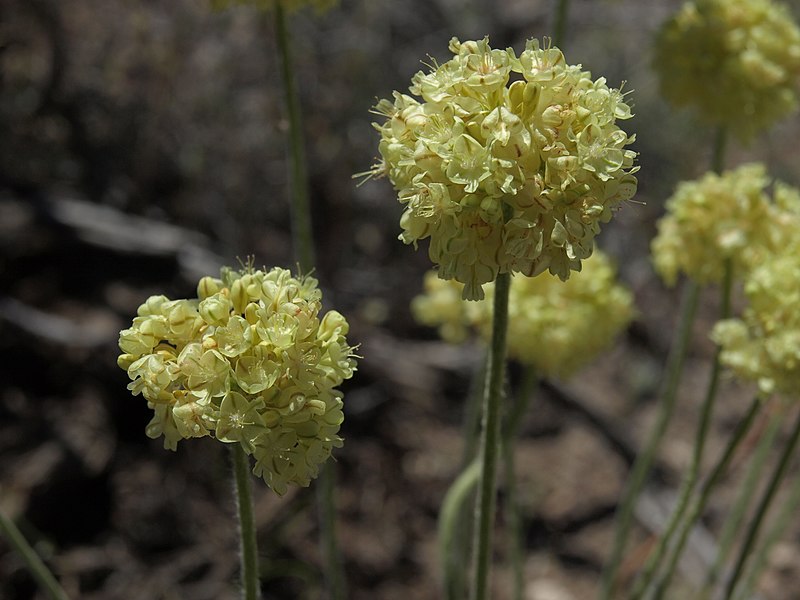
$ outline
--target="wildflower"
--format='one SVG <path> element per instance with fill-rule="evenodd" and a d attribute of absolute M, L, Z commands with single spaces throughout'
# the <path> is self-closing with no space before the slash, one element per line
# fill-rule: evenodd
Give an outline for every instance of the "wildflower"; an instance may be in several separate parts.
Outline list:
<path fill-rule="evenodd" d="M 701 118 L 709 122 L 727 127 L 741 139 L 746 140 L 797 109 L 797 81 L 800 74 L 800 32 L 788 8 L 771 0 L 697 0 L 685 4 L 662 28 L 655 49 L 655 66 L 660 75 L 662 94 L 676 106 L 690 105 L 697 109 Z"/>
<path fill-rule="evenodd" d="M 757 382 L 760 391 L 765 394 L 782 393 L 796 396 L 800 387 L 800 279 L 800 243 L 796 243 L 784 252 L 773 256 L 752 272 L 745 284 L 745 291 L 749 304 L 740 319 L 730 319 L 719 322 L 712 331 L 712 338 L 721 348 L 720 362 L 731 369 L 735 374 L 743 379 Z"/>
<path fill-rule="evenodd" d="M 667 284 L 674 285 L 680 271 L 701 284 L 720 282 L 723 276 L 726 261 L 731 260 L 734 272 L 741 275 L 753 266 L 769 245 L 770 230 L 775 222 L 770 216 L 770 202 L 765 190 L 769 183 L 764 166 L 759 164 L 749 164 L 719 175 L 710 172 L 697 181 L 679 183 L 676 193 L 666 202 L 667 214 L 658 222 L 658 233 L 652 243 L 652 252 L 656 269 Z"/>
<path fill-rule="evenodd" d="M 242 271 L 223 269 L 220 279 L 205 277 L 198 282 L 197 300 L 170 300 L 163 296 L 153 296 L 140 306 L 131 328 L 121 331 L 119 364 L 132 380 L 127 388 L 135 395 L 141 394 L 155 413 L 145 432 L 152 438 L 163 436 L 165 447 L 174 450 L 181 439 L 212 436 L 225 443 L 237 443 L 256 458 L 255 470 L 276 493 L 285 493 L 288 484 L 307 485 L 334 448 L 342 445 L 338 432 L 343 419 L 341 394 L 334 389 L 354 373 L 353 348 L 347 344 L 348 322 L 337 311 L 329 311 L 320 320 L 321 294 L 313 277 L 295 278 L 288 271 L 276 268 L 266 272 L 249 268 Z"/>
<path fill-rule="evenodd" d="M 602 252 L 597 251 L 584 262 L 583 269 L 564 283 L 546 272 L 534 277 L 518 277 L 513 279 L 509 299 L 509 327 L 507 339 L 508 356 L 531 366 L 542 376 L 568 377 L 611 344 L 614 338 L 632 319 L 634 312 L 631 293 L 615 281 L 615 272 L 608 258 Z M 412 311 L 416 319 L 425 325 L 438 326 L 443 340 L 456 343 L 466 338 L 469 328 L 477 329 L 487 341 L 491 334 L 493 284 L 486 285 L 487 299 L 480 302 L 463 302 L 461 298 L 462 285 L 454 281 L 443 281 L 434 272 L 425 275 L 425 293 L 412 301 Z"/>
<path fill-rule="evenodd" d="M 410 92 L 423 100 L 395 91 L 393 101 L 383 100 L 373 109 L 387 120 L 374 126 L 382 133 L 379 148 L 382 159 L 372 173 L 389 177 L 406 209 L 401 218 L 401 241 L 416 246 L 418 241 L 430 237 L 429 254 L 443 279 L 454 279 L 464 284 L 464 299 L 483 299 L 483 284 L 493 281 L 500 271 L 534 276 L 546 270 L 564 280 L 591 254 L 595 235 L 621 202 L 632 197 L 637 185 L 633 163 L 637 153 L 625 148 L 635 140 L 615 124 L 632 116 L 622 92 L 608 87 L 604 78 L 593 80 L 590 73 L 567 64 L 561 51 L 530 39 L 519 58 L 510 50 L 491 49 L 487 40 L 461 42 L 454 37 L 450 43 L 453 59 L 413 76 Z M 522 75 L 511 84 L 512 74 Z"/>

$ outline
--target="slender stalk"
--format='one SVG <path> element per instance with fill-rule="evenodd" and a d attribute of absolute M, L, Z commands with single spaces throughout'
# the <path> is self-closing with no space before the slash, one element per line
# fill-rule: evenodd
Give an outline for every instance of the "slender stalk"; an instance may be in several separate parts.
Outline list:
<path fill-rule="evenodd" d="M 481 364 L 481 366 L 473 376 L 465 408 L 463 431 L 464 443 L 464 450 L 462 460 L 464 467 L 470 464 L 473 460 L 476 453 L 479 440 L 479 429 L 480 413 L 485 384 L 486 374 L 486 369 L 488 362 L 488 353 Z"/>
<path fill-rule="evenodd" d="M 673 414 L 677 395 L 678 386 L 690 339 L 699 296 L 699 287 L 694 281 L 686 281 L 683 292 L 677 336 L 673 343 L 667 363 L 665 377 L 660 397 L 659 410 L 656 421 L 651 431 L 644 450 L 636 459 L 617 514 L 615 535 L 609 559 L 602 576 L 600 596 L 601 600 L 612 600 L 617 574 L 621 562 L 625 546 L 632 524 L 635 507 L 656 455 L 658 448 Z"/>
<path fill-rule="evenodd" d="M 762 474 L 765 473 L 764 466 L 770 450 L 774 447 L 774 442 L 783 420 L 782 415 L 774 414 L 771 419 L 767 430 L 761 437 L 755 450 L 734 506 L 727 518 L 718 542 L 718 550 L 714 563 L 707 576 L 701 597 L 709 598 L 718 579 L 722 568 L 729 555 L 740 528 L 742 520 L 750 505 L 750 500 L 754 498 L 755 491 Z"/>
<path fill-rule="evenodd" d="M 686 512 L 700 472 L 705 445 L 711 422 L 721 370 L 721 349 L 717 347 L 714 357 L 710 377 L 701 411 L 701 416 L 696 434 L 691 462 L 687 473 L 682 483 L 677 503 L 668 523 L 660 537 L 655 549 L 649 556 L 642 575 L 631 598 L 636 599 L 643 597 L 649 587 L 676 532 Z M 733 282 L 732 265 L 731 261 L 727 259 L 721 290 L 721 308 L 720 321 L 730 317 L 731 294 Z"/>
<path fill-rule="evenodd" d="M 294 250 L 301 272 L 306 273 L 310 272 L 314 266 L 314 252 L 306 160 L 303 138 L 300 103 L 294 78 L 291 54 L 291 44 L 284 10 L 281 2 L 274 2 L 275 28 L 279 51 L 281 73 L 289 122 L 290 170 L 292 229 Z"/>
<path fill-rule="evenodd" d="M 749 526 L 730 579 L 726 588 L 724 598 L 730 600 L 732 597 L 758 535 L 762 523 L 769 509 L 773 499 L 784 477 L 800 438 L 800 412 L 797 418 L 791 436 L 784 449 L 779 462 L 757 507 L 755 515 Z"/>
<path fill-rule="evenodd" d="M 716 130 L 712 151 L 712 170 L 717 174 L 721 173 L 724 168 L 724 159 L 728 135 L 726 126 L 721 126 Z"/>
<path fill-rule="evenodd" d="M 256 530 L 253 513 L 251 483 L 251 476 L 248 457 L 241 445 L 237 443 L 232 445 L 233 461 L 239 524 L 242 594 L 243 600 L 256 600 L 260 597 L 257 552 Z"/>
<path fill-rule="evenodd" d="M 654 598 L 658 599 L 662 598 L 672 577 L 695 523 L 699 520 L 716 486 L 727 470 L 736 450 L 746 435 L 763 405 L 761 398 L 755 398 L 746 414 L 739 423 L 722 456 L 712 471 L 701 489 L 699 496 L 689 510 L 688 515 L 683 524 L 677 541 L 668 562 L 667 569 L 657 585 Z"/>
<path fill-rule="evenodd" d="M 469 501 L 473 499 L 480 471 L 480 464 L 479 460 L 473 460 L 456 479 L 448 490 L 443 501 L 438 524 L 438 535 L 440 555 L 443 568 L 443 585 L 445 598 L 449 600 L 463 600 L 464 596 L 465 577 L 463 547 L 465 546 L 463 538 L 464 528 L 464 517 Z"/>
<path fill-rule="evenodd" d="M 531 398 L 538 382 L 538 378 L 534 368 L 529 366 L 525 369 L 520 387 L 515 397 L 515 401 L 506 417 L 504 432 L 504 456 L 506 491 L 506 516 L 509 530 L 510 554 L 513 578 L 512 595 L 512 600 L 522 600 L 524 588 L 524 533 L 519 504 L 517 497 L 514 448 L 522 420 L 529 407 Z"/>
<path fill-rule="evenodd" d="M 510 284 L 510 273 L 499 273 L 496 278 L 494 296 L 492 340 L 489 353 L 486 386 L 484 396 L 480 452 L 481 468 L 479 479 L 479 491 L 476 506 L 473 551 L 473 584 L 470 591 L 471 600 L 487 600 L 490 567 L 491 539 L 496 490 L 496 467 L 500 433 L 500 414 L 505 366 L 506 344 L 508 321 L 508 300 Z"/>
<path fill-rule="evenodd" d="M 31 574 L 39 586 L 51 600 L 68 600 L 68 596 L 45 564 L 14 523 L 4 512 L 0 509 L 0 533 L 23 560 Z"/>
<path fill-rule="evenodd" d="M 564 45 L 565 41 L 567 27 L 569 7 L 569 0 L 556 0 L 555 15 L 553 29 L 553 45 L 560 48 Z"/>
<path fill-rule="evenodd" d="M 792 485 L 789 497 L 785 503 L 766 536 L 764 543 L 759 547 L 747 577 L 742 587 L 742 593 L 738 594 L 738 598 L 745 600 L 751 597 L 758 578 L 764 569 L 771 550 L 786 532 L 800 504 L 800 478 L 796 478 Z"/>
<path fill-rule="evenodd" d="M 299 97 L 295 83 L 291 54 L 291 45 L 285 12 L 280 1 L 274 4 L 275 26 L 281 64 L 281 73 L 289 122 L 291 208 L 294 255 L 301 272 L 306 274 L 314 270 L 315 256 L 306 159 Z M 320 531 L 320 541 L 324 573 L 329 595 L 332 600 L 345 600 L 346 581 L 336 535 L 335 472 L 334 464 L 329 463 L 322 466 L 316 488 Z"/>

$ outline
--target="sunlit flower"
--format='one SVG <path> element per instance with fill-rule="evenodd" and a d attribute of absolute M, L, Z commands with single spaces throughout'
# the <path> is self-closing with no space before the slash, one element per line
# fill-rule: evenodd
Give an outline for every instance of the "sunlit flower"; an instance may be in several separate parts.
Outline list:
<path fill-rule="evenodd" d="M 662 94 L 677 106 L 694 106 L 704 120 L 727 127 L 741 139 L 746 140 L 797 109 L 797 88 L 800 71 L 800 33 L 787 7 L 771 0 L 698 0 L 686 3 L 663 27 L 656 43 L 655 66 L 660 75 Z"/>
<path fill-rule="evenodd" d="M 628 325 L 634 314 L 631 293 L 615 281 L 615 272 L 608 259 L 602 252 L 597 251 L 584 262 L 582 271 L 573 274 L 565 283 L 547 273 L 532 277 L 516 277 L 512 279 L 509 301 L 509 324 L 507 343 L 509 357 L 534 367 L 540 376 L 569 376 L 609 346 L 617 334 Z M 479 302 L 465 302 L 461 299 L 462 283 L 438 279 L 435 272 L 428 272 L 425 278 L 425 292 L 412 301 L 412 311 L 417 321 L 430 326 L 437 326 L 443 339 L 455 343 L 463 341 L 471 329 L 477 329 L 485 340 L 489 340 L 491 333 L 493 284 L 486 285 L 487 298 Z"/>
<path fill-rule="evenodd" d="M 443 279 L 454 279 L 464 284 L 464 299 L 482 299 L 482 285 L 494 280 L 501 271 L 533 276 L 547 270 L 564 280 L 590 256 L 601 223 L 610 220 L 613 209 L 636 193 L 635 152 L 625 148 L 635 140 L 615 124 L 632 116 L 621 91 L 608 87 L 604 78 L 593 80 L 590 73 L 567 64 L 559 48 L 541 46 L 532 39 L 518 58 L 511 49 L 491 49 L 487 39 L 463 42 L 453 38 L 450 43 L 453 59 L 413 76 L 410 92 L 422 100 L 396 92 L 392 101 L 382 100 L 374 109 L 387 120 L 374 126 L 382 133 L 379 148 L 382 159 L 372 173 L 389 177 L 406 209 L 401 218 L 401 240 L 409 245 L 430 237 L 429 254 Z"/>
<path fill-rule="evenodd" d="M 658 222 L 658 233 L 652 243 L 652 253 L 656 269 L 667 284 L 674 285 L 680 272 L 701 284 L 720 282 L 724 274 L 726 261 L 730 260 L 736 276 L 742 276 L 756 263 L 770 245 L 769 239 L 776 222 L 771 213 L 770 202 L 766 190 L 770 182 L 763 164 L 749 164 L 719 175 L 710 172 L 697 181 L 680 183 L 675 193 L 666 203 L 667 214 Z"/>
<path fill-rule="evenodd" d="M 353 349 L 347 343 L 348 323 L 336 310 L 327 312 L 320 321 L 321 294 L 313 277 L 295 278 L 288 271 L 276 268 L 269 271 L 224 269 L 220 279 L 205 277 L 198 283 L 197 300 L 170 300 L 163 296 L 150 297 L 140 308 L 131 328 L 121 331 L 119 364 L 132 380 L 127 388 L 135 395 L 141 394 L 155 413 L 145 432 L 151 437 L 163 436 L 165 448 L 175 449 L 181 439 L 211 436 L 228 443 L 238 443 L 257 459 L 254 470 L 278 493 L 285 493 L 288 484 L 308 485 L 333 448 L 342 445 L 338 432 L 343 419 L 341 394 L 335 388 L 352 375 L 355 368 Z"/>

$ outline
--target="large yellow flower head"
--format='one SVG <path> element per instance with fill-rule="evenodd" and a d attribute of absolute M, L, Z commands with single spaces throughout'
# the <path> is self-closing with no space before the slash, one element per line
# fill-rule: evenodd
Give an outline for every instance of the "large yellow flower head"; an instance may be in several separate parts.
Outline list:
<path fill-rule="evenodd" d="M 401 219 L 401 240 L 410 245 L 430 236 L 429 254 L 443 279 L 454 279 L 464 284 L 464 299 L 483 299 L 482 284 L 493 281 L 499 272 L 519 272 L 531 277 L 547 270 L 565 280 L 590 254 L 601 223 L 610 220 L 613 209 L 634 194 L 637 186 L 633 165 L 636 153 L 626 148 L 634 140 L 615 123 L 632 115 L 620 91 L 608 87 L 604 78 L 594 79 L 579 66 L 568 65 L 557 47 L 540 47 L 538 40 L 529 40 L 523 53 L 517 58 L 512 49 L 492 49 L 486 39 L 461 43 L 453 37 L 449 47 L 455 57 L 413 77 L 410 92 L 422 99 L 395 92 L 393 101 L 383 100 L 374 109 L 387 120 L 374 126 L 382 133 L 379 148 L 382 159 L 374 171 L 388 176 L 406 207 Z"/>
<path fill-rule="evenodd" d="M 769 244 L 770 230 L 776 222 L 770 216 L 770 202 L 765 190 L 770 181 L 762 164 L 749 164 L 719 175 L 710 172 L 697 181 L 679 183 L 675 193 L 666 203 L 667 214 L 658 222 L 658 231 L 651 248 L 656 269 L 667 284 L 674 285 L 680 272 L 701 284 L 721 282 L 727 260 L 731 260 L 735 274 L 742 275 L 753 266 Z"/>
<path fill-rule="evenodd" d="M 223 269 L 221 280 L 206 276 L 199 282 L 197 300 L 170 300 L 164 296 L 152 296 L 140 308 L 131 328 L 121 331 L 119 345 L 123 353 L 117 361 L 133 381 L 127 387 L 135 395 L 141 394 L 155 413 L 145 432 L 150 437 L 164 436 L 164 447 L 174 450 L 181 439 L 210 436 L 227 443 L 238 443 L 256 459 L 254 471 L 278 494 L 286 493 L 288 483 L 307 486 L 334 447 L 342 446 L 338 433 L 343 418 L 341 393 L 334 389 L 353 374 L 355 363 L 345 337 L 349 326 L 341 314 L 331 310 L 320 319 L 321 297 L 315 278 L 295 278 L 286 270 L 275 268 L 269 271 Z"/>
<path fill-rule="evenodd" d="M 712 337 L 721 347 L 720 362 L 733 370 L 736 375 L 744 379 L 757 382 L 759 388 L 764 394 L 781 393 L 796 397 L 800 394 L 800 300 L 800 243 L 796 243 L 785 251 L 772 257 L 754 270 L 746 282 L 745 290 L 749 303 L 741 319 L 730 319 L 719 322 L 713 329 Z"/>
<path fill-rule="evenodd" d="M 616 282 L 614 270 L 608 258 L 601 252 L 597 251 L 584 263 L 584 268 L 564 283 L 547 273 L 534 277 L 517 277 L 512 280 L 509 301 L 509 328 L 507 338 L 508 356 L 533 367 L 540 376 L 569 376 L 609 346 L 617 334 L 628 325 L 634 314 L 631 292 Z M 487 298 L 480 302 L 465 302 L 461 299 L 462 283 L 441 280 L 433 270 L 425 276 L 425 293 L 413 300 L 412 311 L 417 321 L 430 326 L 438 326 L 440 334 L 446 341 L 456 343 L 466 338 L 470 328 L 476 328 L 484 339 L 490 340 L 491 334 L 493 284 L 486 285 Z"/>
<path fill-rule="evenodd" d="M 747 140 L 766 127 L 796 110 L 798 78 L 800 74 L 800 33 L 788 8 L 771 0 L 697 0 L 685 4 L 662 28 L 655 49 L 655 66 L 660 75 L 662 94 L 677 106 L 695 106 L 703 120 L 727 127 L 742 140 Z"/>

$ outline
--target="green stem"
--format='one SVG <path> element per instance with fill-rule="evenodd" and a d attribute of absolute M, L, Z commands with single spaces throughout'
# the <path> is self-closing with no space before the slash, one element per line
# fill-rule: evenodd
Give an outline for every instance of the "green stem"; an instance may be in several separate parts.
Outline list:
<path fill-rule="evenodd" d="M 555 16 L 553 30 L 553 45 L 563 49 L 562 47 L 565 42 L 568 18 L 569 6 L 569 0 L 556 0 Z"/>
<path fill-rule="evenodd" d="M 479 460 L 473 460 L 456 479 L 448 490 L 442 504 L 438 525 L 438 533 L 440 556 L 443 568 L 443 584 L 445 597 L 449 600 L 463 600 L 464 596 L 465 573 L 464 564 L 464 517 L 469 501 L 473 498 L 480 471 L 480 464 Z"/>
<path fill-rule="evenodd" d="M 481 364 L 481 366 L 473 376 L 465 408 L 464 421 L 464 450 L 462 459 L 462 463 L 465 467 L 473 461 L 479 440 L 479 424 L 482 399 L 484 391 L 488 358 L 488 353 Z"/>
<path fill-rule="evenodd" d="M 737 596 L 743 600 L 751 597 L 758 578 L 764 569 L 771 550 L 786 532 L 800 505 L 800 478 L 796 478 L 793 483 L 789 497 L 782 508 L 780 513 L 767 534 L 764 542 L 757 551 L 752 566 L 749 570 L 747 578 L 744 583 L 742 593 Z"/>
<path fill-rule="evenodd" d="M 654 577 L 686 511 L 701 469 L 703 454 L 714 407 L 721 369 L 720 357 L 721 349 L 717 347 L 714 357 L 708 385 L 702 406 L 700 419 L 694 443 L 692 459 L 686 476 L 683 481 L 676 506 L 664 531 L 660 537 L 656 548 L 649 556 L 642 576 L 637 584 L 632 597 L 636 599 L 643 597 L 652 582 Z M 733 283 L 732 264 L 729 259 L 725 262 L 724 276 L 721 288 L 721 309 L 720 320 L 727 319 L 730 315 L 731 295 Z"/>
<path fill-rule="evenodd" d="M 673 575 L 693 527 L 702 514 L 716 486 L 726 472 L 736 450 L 748 432 L 763 404 L 760 398 L 755 398 L 746 414 L 739 423 L 722 456 L 712 471 L 701 489 L 699 496 L 689 510 L 688 515 L 682 526 L 679 536 L 671 555 L 665 573 L 658 583 L 655 594 L 656 599 L 662 598 Z"/>
<path fill-rule="evenodd" d="M 327 587 L 331 600 L 344 600 L 346 596 L 346 583 L 340 554 L 338 550 L 336 531 L 335 484 L 336 472 L 334 467 L 335 463 L 328 463 L 321 465 L 316 487 L 320 532 L 320 540 Z"/>
<path fill-rule="evenodd" d="M 31 574 L 39 586 L 51 600 L 68 600 L 68 596 L 50 571 L 11 519 L 6 516 L 4 512 L 0 509 L 0 533 L 5 537 L 9 544 L 23 560 Z"/>
<path fill-rule="evenodd" d="M 481 468 L 479 480 L 479 492 L 476 505 L 473 553 L 473 584 L 470 591 L 472 600 L 487 600 L 490 566 L 492 525 L 493 521 L 496 490 L 496 472 L 500 423 L 500 413 L 505 365 L 507 326 L 508 328 L 508 300 L 510 284 L 510 273 L 499 273 L 496 278 L 494 296 L 492 340 L 489 353 L 488 368 L 484 397 L 480 452 Z"/>
<path fill-rule="evenodd" d="M 289 122 L 290 162 L 291 177 L 290 181 L 291 195 L 292 232 L 295 255 L 302 273 L 307 274 L 313 269 L 315 263 L 306 160 L 303 138 L 300 104 L 294 77 L 291 55 L 291 44 L 284 10 L 281 2 L 274 2 L 275 26 L 281 64 L 280 64 Z"/>
<path fill-rule="evenodd" d="M 755 450 L 737 498 L 735 503 L 726 521 L 718 543 L 718 550 L 714 563 L 707 576 L 701 598 L 710 598 L 712 591 L 718 580 L 722 568 L 729 555 L 740 528 L 742 520 L 750 505 L 750 500 L 754 498 L 755 491 L 762 474 L 765 473 L 764 466 L 769 455 L 769 451 L 774 447 L 774 442 L 784 417 L 780 414 L 775 414 L 771 419 L 767 430 L 761 437 Z"/>
<path fill-rule="evenodd" d="M 656 455 L 658 448 L 673 414 L 681 372 L 685 361 L 698 301 L 699 286 L 690 280 L 685 283 L 682 300 L 678 331 L 668 358 L 664 383 L 660 396 L 659 411 L 658 415 L 643 452 L 636 459 L 618 511 L 615 534 L 609 559 L 602 576 L 600 596 L 601 600 L 612 600 L 617 574 L 621 563 L 626 541 L 632 525 L 635 507 Z"/>
<path fill-rule="evenodd" d="M 513 579 L 512 600 L 522 600 L 524 588 L 524 534 L 520 508 L 517 497 L 514 447 L 523 418 L 528 409 L 533 392 L 537 385 L 538 379 L 534 368 L 529 366 L 524 370 L 523 379 L 510 412 L 506 417 L 504 436 L 504 456 L 506 491 L 506 511 L 510 540 L 510 554 Z"/>
<path fill-rule="evenodd" d="M 761 525 L 769 509 L 773 499 L 784 477 L 797 445 L 800 440 L 800 412 L 797 419 L 789 441 L 787 443 L 779 462 L 757 507 L 755 515 L 751 522 L 740 550 L 731 578 L 728 583 L 724 596 L 725 600 L 730 600 L 743 571 L 748 558 L 756 540 Z"/>
<path fill-rule="evenodd" d="M 256 530 L 253 512 L 249 458 L 240 444 L 232 444 L 233 462 L 240 531 L 241 573 L 241 580 L 244 600 L 256 600 L 260 597 L 258 572 Z"/>
<path fill-rule="evenodd" d="M 712 152 L 712 170 L 719 175 L 724 169 L 724 158 L 727 141 L 727 128 L 723 126 L 720 126 L 715 133 Z"/>

